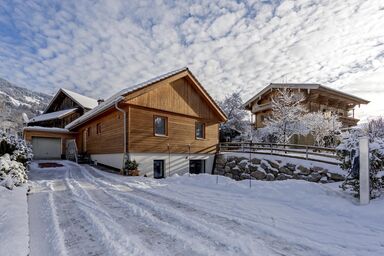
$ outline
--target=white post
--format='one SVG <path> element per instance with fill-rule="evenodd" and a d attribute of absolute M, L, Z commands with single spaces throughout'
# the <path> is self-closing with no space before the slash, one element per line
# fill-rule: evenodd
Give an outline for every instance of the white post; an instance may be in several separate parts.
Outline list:
<path fill-rule="evenodd" d="M 359 178 L 360 182 L 360 186 L 359 190 L 360 194 L 360 204 L 364 205 L 369 203 L 370 197 L 369 176 L 369 138 L 365 136 L 360 138 L 359 143 L 360 157 L 359 155 L 360 165 Z"/>

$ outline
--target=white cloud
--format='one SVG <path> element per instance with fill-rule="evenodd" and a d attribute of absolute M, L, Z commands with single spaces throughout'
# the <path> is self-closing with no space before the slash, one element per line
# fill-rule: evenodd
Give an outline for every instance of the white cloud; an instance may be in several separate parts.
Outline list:
<path fill-rule="evenodd" d="M 39 1 L 17 2 L 7 6 L 6 12 L 0 12 L 0 24 L 6 24 L 13 32 L 0 31 L 0 76 L 14 82 L 40 91 L 53 93 L 60 87 L 66 87 L 94 97 L 105 97 L 122 88 L 182 66 L 189 66 L 202 83 L 214 97 L 220 98 L 239 88 L 243 90 L 244 101 L 271 82 L 317 82 L 373 101 L 366 107 L 362 107 L 357 113 L 361 118 L 381 114 L 384 109 L 380 99 L 384 94 L 384 88 L 381 83 L 384 79 L 383 63 L 384 55 L 384 5 L 380 0 L 290 1 L 275 2 L 251 1 L 240 3 L 233 1 L 156 1 L 122 1 L 81 2 L 68 0 L 55 4 L 45 5 Z"/>

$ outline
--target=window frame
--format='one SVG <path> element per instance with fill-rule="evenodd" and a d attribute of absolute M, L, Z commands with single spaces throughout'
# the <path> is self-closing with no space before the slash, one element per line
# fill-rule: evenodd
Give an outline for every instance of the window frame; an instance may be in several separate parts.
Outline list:
<path fill-rule="evenodd" d="M 168 117 L 166 116 L 158 115 L 154 115 L 153 118 L 153 135 L 157 137 L 168 137 Z M 165 134 L 157 134 L 156 131 L 156 118 L 161 118 L 165 120 L 164 125 L 165 123 L 164 131 L 165 129 Z"/>
<path fill-rule="evenodd" d="M 91 135 L 91 126 L 87 127 L 87 137 L 90 137 Z"/>
<path fill-rule="evenodd" d="M 97 123 L 96 126 L 96 134 L 98 135 L 102 133 L 102 128 L 101 130 L 102 126 L 101 128 L 101 123 Z"/>
<path fill-rule="evenodd" d="M 205 140 L 206 138 L 206 123 L 204 122 L 196 121 L 195 124 L 195 139 L 198 140 Z M 202 124 L 203 126 L 203 137 L 198 137 L 197 134 L 197 128 L 199 124 Z"/>

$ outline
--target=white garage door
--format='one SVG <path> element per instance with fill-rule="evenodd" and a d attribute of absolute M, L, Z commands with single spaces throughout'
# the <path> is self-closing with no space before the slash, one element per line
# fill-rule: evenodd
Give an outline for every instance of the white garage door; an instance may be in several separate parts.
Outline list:
<path fill-rule="evenodd" d="M 37 137 L 33 137 L 32 140 L 32 148 L 34 156 L 34 159 L 60 159 L 61 157 L 61 139 L 59 138 L 51 138 Z"/>

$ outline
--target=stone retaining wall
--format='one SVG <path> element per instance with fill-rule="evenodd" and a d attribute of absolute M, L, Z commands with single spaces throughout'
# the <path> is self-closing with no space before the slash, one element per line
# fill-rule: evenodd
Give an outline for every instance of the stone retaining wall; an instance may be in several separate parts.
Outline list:
<path fill-rule="evenodd" d="M 331 172 L 325 168 L 316 166 L 308 167 L 299 164 L 283 163 L 278 160 L 270 160 L 258 158 L 252 158 L 250 161 L 249 158 L 233 156 L 228 156 L 221 154 L 217 155 L 216 163 L 215 174 L 226 176 L 236 180 L 252 179 L 272 181 L 277 180 L 296 179 L 314 182 L 327 183 L 339 181 L 344 181 L 344 176 L 340 174 Z"/>

